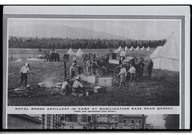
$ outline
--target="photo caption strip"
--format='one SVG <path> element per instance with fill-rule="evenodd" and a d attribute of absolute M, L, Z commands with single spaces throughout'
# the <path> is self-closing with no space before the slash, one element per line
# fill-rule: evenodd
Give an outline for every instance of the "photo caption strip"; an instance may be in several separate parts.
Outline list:
<path fill-rule="evenodd" d="M 10 107 L 11 106 L 7 107 L 7 113 L 10 114 L 45 114 L 43 113 L 50 114 L 141 114 L 141 112 L 144 114 L 180 114 L 180 109 L 182 109 L 178 106 L 148 106 L 150 107 L 144 106 L 117 106 L 119 107 L 114 106 L 114 107 L 103 106 L 97 107 L 99 106 L 85 106 L 81 107 L 77 106 L 69 107 L 53 106 L 49 107 L 41 106 L 32 106 L 28 107 L 24 106 Z"/>

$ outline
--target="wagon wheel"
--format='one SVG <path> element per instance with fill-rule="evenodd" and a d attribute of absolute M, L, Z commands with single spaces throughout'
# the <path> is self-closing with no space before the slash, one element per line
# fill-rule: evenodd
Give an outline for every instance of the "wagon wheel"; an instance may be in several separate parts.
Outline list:
<path fill-rule="evenodd" d="M 116 68 L 115 66 L 114 73 L 114 77 L 115 81 L 119 82 L 120 77 L 118 76 L 117 78 L 118 73 L 120 72 L 121 66 L 117 66 Z"/>
<path fill-rule="evenodd" d="M 101 76 L 103 76 L 107 75 L 107 68 L 103 66 L 99 68 L 99 75 Z"/>

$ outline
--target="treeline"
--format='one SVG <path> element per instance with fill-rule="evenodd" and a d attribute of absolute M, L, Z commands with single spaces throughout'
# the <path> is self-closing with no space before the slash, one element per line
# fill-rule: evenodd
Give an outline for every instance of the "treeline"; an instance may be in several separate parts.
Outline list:
<path fill-rule="evenodd" d="M 150 48 L 154 48 L 158 46 L 162 46 L 165 44 L 166 40 L 124 40 L 110 39 L 112 40 L 104 39 L 78 39 L 60 38 L 32 38 L 10 37 L 9 40 L 9 47 L 12 48 L 39 48 L 52 49 L 50 48 L 59 49 L 66 49 L 71 48 L 76 49 L 80 48 L 85 49 L 97 49 L 114 48 L 118 48 L 119 46 L 123 47 L 127 46 L 129 48 L 132 46 L 136 48 L 138 45 L 140 48 L 144 46 L 145 48 L 150 47 Z"/>

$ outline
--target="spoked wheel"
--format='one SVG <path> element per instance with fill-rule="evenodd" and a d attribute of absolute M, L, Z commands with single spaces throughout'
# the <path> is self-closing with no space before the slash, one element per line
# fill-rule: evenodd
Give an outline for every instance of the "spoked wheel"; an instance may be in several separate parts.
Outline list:
<path fill-rule="evenodd" d="M 103 66 L 99 68 L 99 75 L 102 76 L 106 76 L 108 72 L 107 73 L 107 68 Z"/>
<path fill-rule="evenodd" d="M 118 73 L 119 74 L 121 68 L 122 67 L 118 66 L 114 69 L 114 78 L 118 83 L 120 79 L 120 76 L 117 77 Z"/>

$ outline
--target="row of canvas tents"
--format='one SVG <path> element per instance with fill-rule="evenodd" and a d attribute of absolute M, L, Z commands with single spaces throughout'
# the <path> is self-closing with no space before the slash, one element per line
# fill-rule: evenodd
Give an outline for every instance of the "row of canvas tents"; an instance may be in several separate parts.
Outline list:
<path fill-rule="evenodd" d="M 67 54 L 71 55 L 69 56 L 74 56 L 74 55 L 78 57 L 82 57 L 83 55 L 84 54 L 85 54 L 80 47 L 76 53 L 71 49 L 73 48 L 70 48 L 67 52 Z"/>
<path fill-rule="evenodd" d="M 134 48 L 133 45 L 130 49 L 126 46 L 124 49 L 120 46 L 119 48 L 114 51 L 114 52 L 118 53 L 116 52 L 121 52 L 122 50 L 126 51 L 131 50 L 129 51 L 137 50 L 141 49 L 139 50 L 144 50 L 145 49 L 144 46 L 141 48 L 140 49 L 138 45 L 137 48 Z M 150 49 L 150 47 L 146 47 L 148 48 L 145 50 L 149 51 Z"/>
<path fill-rule="evenodd" d="M 167 42 L 163 45 L 165 46 L 158 46 L 154 52 L 150 55 L 150 60 L 151 58 L 154 64 L 153 68 L 155 69 L 159 69 L 173 71 L 179 71 L 179 46 L 178 42 L 175 41 L 174 34 L 172 34 L 168 40 L 167 38 Z M 70 48 L 67 53 L 71 56 L 74 55 L 78 56 L 76 57 L 81 57 L 84 53 L 80 48 L 76 53 Z M 114 51 L 120 52 L 124 49 L 121 47 Z M 126 48 L 125 46 L 125 50 L 126 52 Z M 130 49 L 133 48 L 132 46 Z"/>

